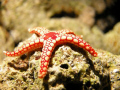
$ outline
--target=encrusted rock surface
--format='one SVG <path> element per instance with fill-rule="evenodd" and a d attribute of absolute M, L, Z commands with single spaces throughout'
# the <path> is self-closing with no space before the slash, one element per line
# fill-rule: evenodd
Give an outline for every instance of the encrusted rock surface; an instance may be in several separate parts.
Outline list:
<path fill-rule="evenodd" d="M 86 90 L 90 89 L 95 90 L 101 90 L 105 89 L 109 90 L 112 89 L 116 89 L 116 90 L 120 89 L 120 56 L 117 56 L 105 51 L 101 50 L 96 50 L 98 53 L 98 57 L 93 57 L 88 53 L 87 53 L 82 49 L 70 44 L 66 44 L 68 45 L 63 45 L 56 47 L 52 55 L 49 66 L 47 75 L 44 79 L 40 79 L 36 76 L 38 75 L 40 58 L 41 50 L 34 51 L 25 55 L 23 55 L 20 57 L 6 57 L 0 69 L 0 89 L 5 90 L 11 90 L 15 89 L 24 90 L 48 90 L 46 89 L 53 90 L 68 90 L 77 89 Z M 24 43 L 29 42 L 30 39 L 20 43 Z M 20 44 L 19 45 L 17 48 L 19 48 Z"/>

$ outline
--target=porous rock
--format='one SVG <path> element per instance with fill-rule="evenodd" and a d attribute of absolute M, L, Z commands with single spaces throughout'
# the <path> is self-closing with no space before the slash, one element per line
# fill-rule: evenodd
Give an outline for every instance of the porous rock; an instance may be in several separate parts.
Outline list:
<path fill-rule="evenodd" d="M 98 53 L 98 57 L 94 57 L 92 56 L 84 50 L 75 46 L 70 44 L 66 45 L 63 45 L 56 47 L 52 54 L 49 65 L 47 74 L 43 79 L 39 79 L 37 75 L 38 75 L 40 58 L 41 51 L 37 50 L 29 53 L 20 57 L 5 57 L 4 62 L 1 66 L 0 71 L 0 89 L 7 90 L 17 89 L 24 90 L 22 89 L 29 90 L 48 90 L 46 89 L 53 90 L 60 90 L 79 89 L 83 90 L 88 89 L 96 90 L 109 89 L 107 90 L 114 89 L 120 89 L 119 85 L 120 83 L 120 71 L 119 66 L 120 68 L 120 61 L 119 63 L 120 56 L 112 55 L 111 53 L 101 50 L 96 50 Z M 26 41 L 22 42 L 26 44 Z M 28 39 L 27 43 L 30 40 Z"/>

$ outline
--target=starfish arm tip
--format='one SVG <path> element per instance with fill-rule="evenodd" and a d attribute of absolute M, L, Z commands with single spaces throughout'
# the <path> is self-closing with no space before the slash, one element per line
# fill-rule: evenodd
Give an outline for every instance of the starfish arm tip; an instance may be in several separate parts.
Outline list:
<path fill-rule="evenodd" d="M 94 53 L 91 53 L 92 56 L 97 57 L 98 55 L 98 53 L 94 51 Z"/>
<path fill-rule="evenodd" d="M 97 51 L 94 55 L 96 58 L 98 55 Z"/>
<path fill-rule="evenodd" d="M 28 31 L 31 32 L 31 29 L 29 27 Z"/>
<path fill-rule="evenodd" d="M 3 53 L 7 56 L 8 55 L 8 51 L 3 51 Z"/>
<path fill-rule="evenodd" d="M 83 35 L 80 35 L 81 38 L 83 38 Z"/>
<path fill-rule="evenodd" d="M 6 52 L 8 51 L 3 51 L 4 54 L 8 53 Z"/>

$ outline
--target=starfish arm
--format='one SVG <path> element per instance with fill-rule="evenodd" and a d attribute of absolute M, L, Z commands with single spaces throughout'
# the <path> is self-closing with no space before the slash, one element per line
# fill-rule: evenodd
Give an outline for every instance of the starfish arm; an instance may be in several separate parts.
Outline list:
<path fill-rule="evenodd" d="M 63 35 L 64 34 L 71 34 L 75 35 L 76 34 L 72 31 L 67 29 L 62 29 L 64 30 L 57 31 L 55 32 Z"/>
<path fill-rule="evenodd" d="M 37 38 L 31 40 L 30 42 L 24 45 L 18 49 L 12 52 L 4 51 L 3 51 L 5 55 L 10 56 L 19 56 L 24 54 L 30 51 L 34 50 L 38 48 L 42 48 L 43 46 L 41 57 L 40 65 L 40 69 L 38 77 L 41 78 L 45 77 L 46 73 L 47 73 L 47 69 L 49 64 L 50 57 L 55 47 L 56 46 L 62 44 L 69 43 L 73 43 L 71 44 L 77 45 L 77 46 L 82 48 L 89 52 L 90 54 L 96 57 L 97 56 L 97 52 L 87 43 L 83 40 L 82 39 L 82 34 L 81 36 L 77 36 L 74 34 L 75 33 L 71 31 L 66 29 L 59 31 L 53 31 L 51 32 L 44 28 L 40 27 L 35 27 L 37 28 L 33 28 L 28 30 L 30 33 L 34 33 L 41 37 L 37 37 Z"/>
<path fill-rule="evenodd" d="M 15 51 L 11 52 L 5 51 L 3 51 L 6 56 L 13 56 L 11 57 L 15 56 L 19 56 L 24 54 L 35 49 L 42 47 L 43 43 L 44 40 L 40 38 L 38 39 L 37 39 L 29 43 L 24 45 L 19 49 Z"/>
<path fill-rule="evenodd" d="M 44 44 L 41 55 L 40 66 L 40 70 L 38 76 L 40 78 L 44 78 L 47 73 L 47 70 L 49 63 L 52 52 L 54 50 L 55 44 L 56 41 L 54 40 L 47 39 L 45 43 Z"/>
<path fill-rule="evenodd" d="M 97 56 L 97 52 L 95 52 L 95 51 L 90 45 L 80 38 L 78 37 L 80 36 L 71 35 L 65 34 L 67 35 L 63 35 L 56 38 L 56 45 L 67 43 L 71 43 L 78 46 L 79 47 L 83 48 L 84 49 L 89 52 L 92 56 L 96 57 Z"/>
<path fill-rule="evenodd" d="M 76 34 L 72 31 L 67 29 L 64 29 L 60 31 L 56 31 L 56 33 L 58 33 L 60 35 L 71 34 L 75 35 Z M 76 35 L 80 38 L 83 38 L 83 35 Z"/>
<path fill-rule="evenodd" d="M 31 33 L 35 33 L 39 36 L 41 36 L 49 32 L 46 28 L 40 27 L 35 27 L 37 28 L 32 28 L 27 30 Z"/>

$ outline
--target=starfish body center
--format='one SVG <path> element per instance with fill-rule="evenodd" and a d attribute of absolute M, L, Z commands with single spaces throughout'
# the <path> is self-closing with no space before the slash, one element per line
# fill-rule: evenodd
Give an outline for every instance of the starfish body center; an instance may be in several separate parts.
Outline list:
<path fill-rule="evenodd" d="M 46 40 L 51 37 L 52 39 L 56 39 L 58 37 L 56 35 L 58 34 L 54 32 L 48 32 L 50 33 L 46 33 L 44 39 L 45 40 Z"/>

